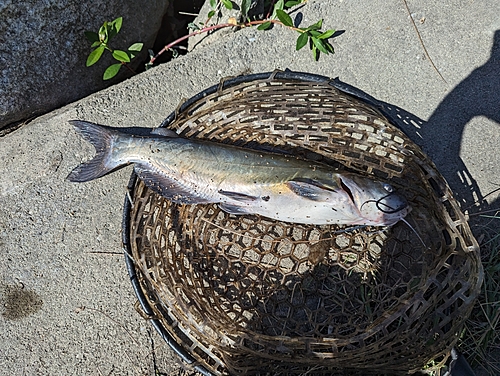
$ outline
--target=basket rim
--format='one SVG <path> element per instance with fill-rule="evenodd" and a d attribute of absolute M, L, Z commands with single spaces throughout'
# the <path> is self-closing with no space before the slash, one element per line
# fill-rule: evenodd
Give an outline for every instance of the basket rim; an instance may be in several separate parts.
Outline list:
<path fill-rule="evenodd" d="M 162 121 L 159 127 L 166 127 L 176 120 L 179 114 L 185 111 L 198 101 L 208 96 L 228 88 L 244 83 L 267 80 L 272 81 L 276 79 L 303 82 L 307 82 L 330 85 L 342 92 L 359 100 L 371 106 L 378 111 L 393 125 L 400 130 L 398 123 L 381 105 L 379 101 L 360 90 L 341 81 L 337 78 L 333 79 L 328 77 L 304 72 L 297 72 L 288 70 L 283 71 L 277 70 L 269 72 L 226 78 L 221 80 L 219 84 L 214 85 L 185 100 L 169 115 Z M 132 171 L 127 187 L 127 193 L 125 197 L 122 220 L 122 243 L 127 269 L 133 289 L 143 311 L 156 330 L 174 352 L 189 365 L 193 365 L 195 370 L 206 376 L 216 376 L 202 365 L 170 335 L 161 321 L 154 317 L 154 312 L 145 295 L 141 286 L 132 254 L 132 246 L 130 242 L 130 227 L 134 187 L 139 177 Z"/>

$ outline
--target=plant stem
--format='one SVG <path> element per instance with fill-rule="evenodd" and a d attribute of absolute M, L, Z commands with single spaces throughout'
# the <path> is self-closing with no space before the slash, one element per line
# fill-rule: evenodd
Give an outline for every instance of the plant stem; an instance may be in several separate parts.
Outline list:
<path fill-rule="evenodd" d="M 270 5 L 269 10 L 265 18 L 268 19 L 271 15 L 273 11 L 276 1 L 277 0 L 272 0 L 271 7 Z"/>
<path fill-rule="evenodd" d="M 214 16 L 218 11 L 219 13 L 220 8 L 222 4 L 219 0 L 217 3 L 217 5 L 215 9 L 213 9 L 214 13 Z M 213 17 L 213 16 L 209 17 L 208 17 L 203 26 L 203 28 L 207 27 L 207 25 Z"/>
<path fill-rule="evenodd" d="M 121 62 L 123 66 L 125 66 L 131 73 L 135 75 L 136 74 L 138 74 L 125 62 Z"/>
<path fill-rule="evenodd" d="M 274 20 L 265 20 L 253 21 L 241 23 L 229 23 L 219 24 L 207 27 L 202 28 L 175 40 L 167 45 L 161 50 L 150 60 L 149 65 L 152 65 L 159 56 L 181 42 L 193 36 L 219 29 L 230 27 L 238 27 L 242 28 L 245 27 L 249 27 L 262 24 L 269 22 L 273 24 L 278 24 L 287 27 L 292 30 L 302 33 L 304 32 L 302 29 L 294 27 L 289 26 L 285 26 L 281 21 L 272 19 Z"/>
<path fill-rule="evenodd" d="M 199 30 L 197 30 L 178 39 L 168 44 L 161 50 L 150 60 L 149 64 L 153 64 L 154 62 L 158 57 L 160 55 L 171 48 L 184 40 L 196 35 L 206 32 L 227 27 L 236 26 L 236 25 L 228 23 L 225 23 L 203 28 Z"/>

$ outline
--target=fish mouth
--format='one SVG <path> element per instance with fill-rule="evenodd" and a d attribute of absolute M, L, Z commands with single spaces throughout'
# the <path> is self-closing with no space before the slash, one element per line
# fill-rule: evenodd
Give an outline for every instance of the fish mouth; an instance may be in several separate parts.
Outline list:
<path fill-rule="evenodd" d="M 339 180 L 342 188 L 349 197 L 363 219 L 364 224 L 380 226 L 380 225 L 391 226 L 407 215 L 411 209 L 408 204 L 407 200 L 392 189 L 387 189 L 386 184 L 376 181 L 353 179 L 343 177 Z"/>
<path fill-rule="evenodd" d="M 410 212 L 411 208 L 405 198 L 399 195 L 398 196 L 395 192 L 391 192 L 386 195 L 376 200 L 369 200 L 363 203 L 360 208 L 361 212 L 363 205 L 371 203 L 374 204 L 377 211 L 378 217 L 375 221 L 376 223 L 385 225 L 386 226 L 392 226 L 406 216 Z"/>
<path fill-rule="evenodd" d="M 386 195 L 382 197 L 377 200 L 369 200 L 365 202 L 361 205 L 360 210 L 362 209 L 363 205 L 368 204 L 366 203 L 374 202 L 378 210 L 384 214 L 388 214 L 389 215 L 394 214 L 400 212 L 408 207 L 407 200 L 402 197 L 398 195 L 394 192 L 391 192 Z M 391 195 L 394 202 L 395 201 L 399 201 L 398 205 L 395 208 L 387 203 L 386 202 L 391 200 Z"/>

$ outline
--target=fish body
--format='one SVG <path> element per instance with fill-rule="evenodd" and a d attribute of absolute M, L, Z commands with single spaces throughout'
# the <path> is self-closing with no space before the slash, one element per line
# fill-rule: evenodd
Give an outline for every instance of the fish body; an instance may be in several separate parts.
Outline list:
<path fill-rule="evenodd" d="M 136 174 L 147 186 L 175 203 L 192 204 L 217 203 L 223 211 L 233 214 L 256 214 L 286 222 L 321 225 L 330 224 L 389 226 L 404 218 L 410 209 L 405 199 L 396 193 L 389 184 L 349 172 L 340 172 L 326 166 L 287 155 L 260 151 L 207 141 L 183 138 L 171 131 L 163 129 L 149 135 L 131 135 L 112 128 L 81 121 L 71 121 L 76 130 L 96 147 L 96 155 L 92 160 L 77 167 L 68 175 L 68 181 L 83 182 L 98 178 L 122 166 L 133 163 Z"/>

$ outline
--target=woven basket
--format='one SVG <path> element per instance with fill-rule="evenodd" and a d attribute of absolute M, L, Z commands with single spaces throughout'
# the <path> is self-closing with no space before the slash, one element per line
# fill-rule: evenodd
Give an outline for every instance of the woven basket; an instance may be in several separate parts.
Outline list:
<path fill-rule="evenodd" d="M 389 228 L 367 227 L 360 229 L 283 223 L 254 215 L 240 216 L 229 215 L 214 205 L 177 205 L 154 193 L 132 175 L 124 210 L 123 242 L 128 254 L 127 263 L 134 288 L 144 311 L 164 338 L 182 358 L 204 374 L 344 374 L 411 373 L 429 366 L 438 368 L 446 361 L 450 350 L 477 297 L 482 279 L 478 245 L 446 182 L 423 152 L 374 107 L 336 87 L 335 83 L 323 77 L 295 72 L 275 72 L 235 78 L 208 89 L 187 101 L 161 124 L 186 137 L 210 140 L 253 148 L 272 148 L 388 181 L 405 196 L 413 210 L 405 217 L 418 234 L 402 221 Z"/>

